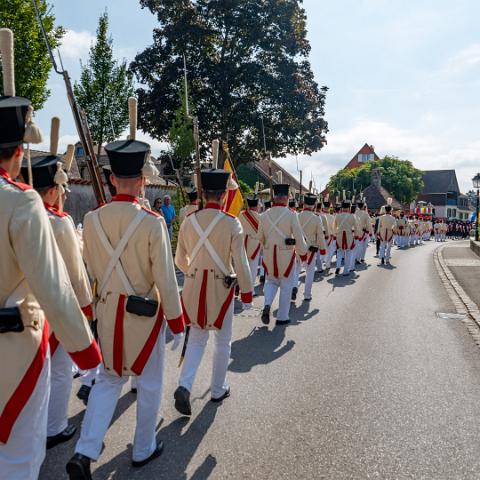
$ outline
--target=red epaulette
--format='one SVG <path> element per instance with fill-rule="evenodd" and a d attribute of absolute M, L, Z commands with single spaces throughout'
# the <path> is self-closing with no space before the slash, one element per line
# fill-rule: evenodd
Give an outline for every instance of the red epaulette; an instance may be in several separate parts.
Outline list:
<path fill-rule="evenodd" d="M 153 211 L 145 207 L 146 206 L 141 206 L 142 209 L 148 213 L 158 218 L 162 217 L 161 216 L 161 215 L 156 212 Z"/>
<path fill-rule="evenodd" d="M 54 208 L 45 206 L 46 210 L 52 214 L 53 215 L 62 218 L 68 217 L 68 214 L 64 212 L 60 212 Z"/>

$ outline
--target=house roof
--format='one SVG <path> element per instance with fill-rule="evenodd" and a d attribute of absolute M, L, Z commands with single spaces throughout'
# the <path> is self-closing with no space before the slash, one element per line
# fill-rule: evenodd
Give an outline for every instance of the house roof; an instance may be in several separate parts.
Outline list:
<path fill-rule="evenodd" d="M 423 189 L 422 194 L 435 194 L 440 193 L 444 194 L 450 191 L 460 193 L 460 191 L 455 170 L 432 170 L 430 171 L 425 171 L 423 175 L 424 188 Z"/>
<path fill-rule="evenodd" d="M 272 176 L 273 184 L 277 184 L 277 173 L 282 171 L 282 182 L 288 184 L 296 190 L 300 192 L 300 182 L 292 175 L 279 165 L 276 161 L 272 160 Z M 253 166 L 267 182 L 269 175 L 268 176 L 269 169 L 268 164 L 269 162 L 267 158 L 263 158 L 257 162 L 253 162 Z M 305 193 L 309 189 L 302 185 L 302 189 Z"/>
<path fill-rule="evenodd" d="M 365 164 L 363 163 L 365 162 L 360 162 L 358 158 L 360 154 L 369 155 L 369 154 L 373 154 L 374 158 L 374 162 L 375 161 L 381 160 L 380 159 L 377 155 L 374 150 L 374 147 L 365 143 L 365 144 L 354 156 L 350 161 L 344 168 L 347 169 L 352 169 L 357 168 Z"/>
<path fill-rule="evenodd" d="M 372 183 L 372 184 L 362 191 L 369 210 L 379 210 L 383 206 L 387 205 L 388 198 L 392 198 L 392 206 L 394 210 L 402 210 L 403 208 L 402 204 L 398 201 L 383 187 Z"/>

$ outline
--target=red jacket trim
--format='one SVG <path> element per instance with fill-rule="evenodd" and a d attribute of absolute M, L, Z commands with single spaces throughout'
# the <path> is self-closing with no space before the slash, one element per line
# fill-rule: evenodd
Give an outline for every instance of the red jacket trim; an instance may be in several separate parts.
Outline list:
<path fill-rule="evenodd" d="M 39 377 L 43 368 L 48 349 L 49 333 L 48 323 L 45 321 L 41 341 L 38 350 L 30 365 L 16 389 L 6 404 L 0 416 L 0 443 L 6 444 L 15 423 L 18 417 L 27 403 L 35 388 Z"/>
<path fill-rule="evenodd" d="M 234 290 L 235 289 L 231 288 L 226 300 L 223 304 L 218 316 L 215 322 L 214 321 L 214 325 L 217 329 L 221 329 L 224 321 L 225 316 L 230 306 L 233 299 L 234 294 Z"/>
<path fill-rule="evenodd" d="M 93 317 L 93 309 L 91 304 L 90 304 L 80 308 L 82 311 L 87 318 L 88 319 L 92 319 Z"/>
<path fill-rule="evenodd" d="M 182 333 L 185 329 L 185 323 L 184 319 L 183 314 L 173 319 L 167 319 L 168 324 L 170 329 L 172 333 L 177 334 Z"/>
<path fill-rule="evenodd" d="M 252 303 L 253 301 L 253 293 L 251 292 L 247 292 L 249 293 L 241 293 L 241 301 L 246 304 Z"/>
<path fill-rule="evenodd" d="M 208 270 L 204 270 L 200 292 L 199 302 L 197 314 L 197 323 L 200 328 L 205 328 L 206 322 L 206 300 L 207 290 Z"/>
<path fill-rule="evenodd" d="M 309 266 L 311 264 L 315 255 L 315 252 L 310 252 L 310 254 L 309 254 L 307 262 Z"/>
<path fill-rule="evenodd" d="M 261 246 L 261 244 L 259 244 L 250 258 L 252 260 L 254 260 L 257 256 L 260 250 Z"/>
<path fill-rule="evenodd" d="M 262 265 L 266 275 L 268 275 L 268 269 L 263 259 L 262 260 Z"/>
<path fill-rule="evenodd" d="M 58 211 L 55 207 L 48 204 L 49 203 L 44 202 L 44 205 L 47 211 L 51 213 L 53 215 L 62 218 L 68 217 L 68 215 L 67 213 Z"/>
<path fill-rule="evenodd" d="M 112 202 L 128 202 L 136 204 L 138 203 L 138 198 L 134 196 L 126 194 L 118 194 L 112 197 Z"/>
<path fill-rule="evenodd" d="M 163 309 L 161 304 L 157 316 L 156 321 L 140 353 L 136 359 L 131 367 L 131 371 L 132 371 L 137 375 L 141 374 L 146 364 L 157 341 L 160 332 L 164 317 Z"/>
<path fill-rule="evenodd" d="M 83 350 L 75 352 L 68 352 L 70 356 L 73 361 L 80 369 L 84 370 L 88 370 L 97 367 L 102 361 L 102 356 L 99 348 L 97 342 L 93 339 L 89 347 Z"/>
<path fill-rule="evenodd" d="M 259 225 L 258 222 L 252 214 L 247 210 L 243 211 L 244 215 L 251 225 L 255 232 L 258 232 Z"/>
<path fill-rule="evenodd" d="M 14 181 L 6 170 L 0 167 L 0 177 L 4 178 L 9 184 L 14 186 L 18 188 L 23 191 L 31 190 L 32 188 L 31 186 L 23 183 Z"/>
<path fill-rule="evenodd" d="M 273 258 L 274 270 L 273 274 L 275 278 L 278 278 L 279 276 L 277 260 L 277 245 L 274 245 Z"/>
<path fill-rule="evenodd" d="M 54 333 L 52 333 L 49 338 L 50 354 L 52 358 L 54 354 L 55 353 L 57 348 L 58 348 L 59 342 Z"/>
<path fill-rule="evenodd" d="M 290 274 L 292 269 L 295 262 L 296 255 L 295 251 L 294 251 L 290 262 L 284 275 L 285 278 L 288 278 Z"/>
<path fill-rule="evenodd" d="M 122 293 L 119 297 L 116 313 L 115 323 L 114 328 L 113 361 L 113 367 L 119 376 L 122 376 L 123 368 L 123 324 L 125 309 L 125 301 L 126 297 Z"/>
<path fill-rule="evenodd" d="M 184 296 L 180 295 L 181 304 L 183 312 L 183 315 L 185 323 L 187 326 L 191 325 L 191 321 L 188 315 L 184 304 L 183 297 Z"/>

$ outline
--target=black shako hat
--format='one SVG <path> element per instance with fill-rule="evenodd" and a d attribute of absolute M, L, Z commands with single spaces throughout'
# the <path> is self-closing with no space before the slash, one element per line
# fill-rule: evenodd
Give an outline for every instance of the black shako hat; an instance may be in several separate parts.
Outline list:
<path fill-rule="evenodd" d="M 53 155 L 46 155 L 44 156 L 38 157 L 31 159 L 32 167 L 32 175 L 33 187 L 37 190 L 56 186 L 56 183 L 54 179 L 57 171 L 57 162 L 61 161 L 60 157 Z M 21 172 L 22 177 L 26 180 L 28 179 L 28 168 L 26 160 L 22 165 Z"/>
<path fill-rule="evenodd" d="M 357 207 L 359 208 L 363 208 L 365 204 L 366 203 L 362 200 L 359 200 L 357 203 Z"/>
<path fill-rule="evenodd" d="M 391 212 L 392 210 L 392 206 L 390 205 L 386 205 L 385 207 L 385 211 L 387 212 Z"/>
<path fill-rule="evenodd" d="M 112 172 L 117 178 L 135 178 L 142 175 L 142 170 L 145 164 L 150 147 L 147 143 L 135 140 L 120 140 L 108 144 L 105 146 L 105 150 L 109 159 Z"/>
<path fill-rule="evenodd" d="M 288 196 L 290 186 L 287 184 L 274 184 L 273 187 L 274 196 Z"/>
<path fill-rule="evenodd" d="M 0 96 L 0 148 L 6 148 L 15 147 L 22 144 L 25 133 L 26 125 L 26 118 L 29 107 L 31 103 L 28 99 L 22 97 Z"/>
<path fill-rule="evenodd" d="M 198 194 L 197 190 L 192 190 L 186 193 L 188 197 L 190 202 L 193 202 L 197 200 L 198 198 Z"/>
<path fill-rule="evenodd" d="M 272 202 L 269 200 L 264 202 L 264 206 L 265 210 L 271 208 Z"/>
<path fill-rule="evenodd" d="M 314 206 L 317 200 L 317 197 L 314 195 L 305 195 L 304 198 L 304 202 L 305 206 Z"/>
<path fill-rule="evenodd" d="M 344 200 L 343 202 L 342 200 L 341 208 L 350 208 L 351 206 L 351 201 L 349 200 Z"/>
<path fill-rule="evenodd" d="M 230 177 L 230 172 L 222 169 L 210 169 L 206 170 L 201 170 L 201 181 L 203 190 L 209 192 L 221 192 L 226 191 L 229 177 Z"/>
<path fill-rule="evenodd" d="M 289 208 L 295 208 L 297 204 L 296 205 L 296 200 L 294 199 L 290 199 L 288 203 Z"/>
<path fill-rule="evenodd" d="M 247 205 L 250 207 L 257 207 L 259 202 L 258 197 L 254 196 L 255 197 L 251 197 L 247 198 Z"/>
<path fill-rule="evenodd" d="M 325 201 L 324 199 L 323 203 L 323 207 L 325 208 L 329 208 L 330 206 L 330 201 Z"/>

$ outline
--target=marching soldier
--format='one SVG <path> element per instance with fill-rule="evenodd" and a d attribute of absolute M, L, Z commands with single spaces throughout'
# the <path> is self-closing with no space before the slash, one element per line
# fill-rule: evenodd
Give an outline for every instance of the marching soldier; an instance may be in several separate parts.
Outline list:
<path fill-rule="evenodd" d="M 258 239 L 258 231 L 260 219 L 260 216 L 258 212 L 258 199 L 256 196 L 252 198 L 247 198 L 247 202 L 248 208 L 240 213 L 239 218 L 244 234 L 244 244 L 248 260 L 251 273 L 252 286 L 255 287 L 260 257 L 261 247 L 260 241 Z"/>
<path fill-rule="evenodd" d="M 314 213 L 315 204 L 317 199 L 316 195 L 305 195 L 303 211 L 297 216 L 307 244 L 308 250 L 308 254 L 306 262 L 306 272 L 304 296 L 304 300 L 308 302 L 312 300 L 312 288 L 316 265 L 316 255 L 322 256 L 326 254 L 326 249 L 325 234 L 321 218 Z"/>
<path fill-rule="evenodd" d="M 131 113 L 130 140 L 112 142 L 105 147 L 110 163 L 113 183 L 117 192 L 110 203 L 86 215 L 84 223 L 84 256 L 89 271 L 97 286 L 95 309 L 103 358 L 103 364 L 90 393 L 80 437 L 75 449 L 75 453 L 66 466 L 71 479 L 90 479 L 90 461 L 98 459 L 102 449 L 103 440 L 112 418 L 122 388 L 130 376 L 137 376 L 137 421 L 132 456 L 132 467 L 141 467 L 160 455 L 163 450 L 163 442 L 156 440 L 156 420 L 161 401 L 165 351 L 165 317 L 174 336 L 173 348 L 179 347 L 184 325 L 168 232 L 164 219 L 157 214 L 139 205 L 139 198 L 146 179 L 143 171 L 150 148 L 148 144 L 135 140 L 135 127 L 132 119 L 136 117 L 136 102 L 130 99 Z"/>
<path fill-rule="evenodd" d="M 367 206 L 362 196 L 357 203 L 358 210 L 356 214 L 358 225 L 361 235 L 358 241 L 358 253 L 357 258 L 361 263 L 365 263 L 365 258 L 369 240 L 372 233 L 372 219 L 368 213 Z"/>
<path fill-rule="evenodd" d="M 91 290 L 90 285 L 83 261 L 79 241 L 72 218 L 67 214 L 55 208 L 61 200 L 68 177 L 62 167 L 61 159 L 57 156 L 59 120 L 55 117 L 52 121 L 50 154 L 36 158 L 31 162 L 33 186 L 42 198 L 59 249 L 66 266 L 68 274 L 79 303 L 86 316 L 91 316 Z M 53 330 L 49 338 L 51 361 L 51 384 L 48 414 L 47 437 L 47 449 L 51 448 L 72 438 L 76 431 L 76 427 L 68 422 L 68 407 L 72 384 L 72 360 L 58 341 Z M 28 178 L 28 165 L 21 168 L 23 179 Z M 73 144 L 69 149 L 73 155 Z"/>
<path fill-rule="evenodd" d="M 405 213 L 402 211 L 400 215 L 399 219 L 397 219 L 395 229 L 395 233 L 397 237 L 397 245 L 399 249 L 401 248 L 405 248 L 406 244 L 407 236 L 408 232 L 407 231 L 407 221 L 405 218 Z"/>
<path fill-rule="evenodd" d="M 350 213 L 351 203 L 349 200 L 344 200 L 341 205 L 341 212 L 336 215 L 334 220 L 333 231 L 336 238 L 337 251 L 336 268 L 335 274 L 339 275 L 343 260 L 344 265 L 343 272 L 343 276 L 348 276 L 350 272 L 351 259 L 355 245 L 355 237 L 361 236 L 358 224 L 354 215 Z"/>
<path fill-rule="evenodd" d="M 13 48 L 13 33 L 7 29 L 0 29 L 0 52 L 2 56 L 4 95 L 0 100 L 0 230 L 0 362 L 1 367 L 0 384 L 0 477 L 10 480 L 36 480 L 44 457 L 50 383 L 49 325 L 54 329 L 57 338 L 78 366 L 83 369 L 93 368 L 100 362 L 101 356 L 86 319 L 80 308 L 54 237 L 40 195 L 27 185 L 13 180 L 19 175 L 23 154 L 23 143 L 41 143 L 41 133 L 32 123 L 30 101 L 15 95 Z"/>
<path fill-rule="evenodd" d="M 189 199 L 189 204 L 181 208 L 179 214 L 179 219 L 180 225 L 181 225 L 186 217 L 193 212 L 197 210 L 198 210 L 198 194 L 196 190 L 195 189 L 188 192 L 187 191 L 187 195 Z"/>
<path fill-rule="evenodd" d="M 323 201 L 322 212 L 321 218 L 324 223 L 324 229 L 326 233 L 327 251 L 325 259 L 325 263 L 326 269 L 328 274 L 331 267 L 331 262 L 333 257 L 336 253 L 336 239 L 334 233 L 334 215 L 330 213 L 330 208 L 331 204 L 327 195 Z"/>
<path fill-rule="evenodd" d="M 251 307 L 253 287 L 247 257 L 245 252 L 242 226 L 238 219 L 222 210 L 226 195 L 230 173 L 224 170 L 203 170 L 201 174 L 201 182 L 205 203 L 204 209 L 190 214 L 183 223 L 180 229 L 175 259 L 177 266 L 185 273 L 185 281 L 182 293 L 182 302 L 186 323 L 191 326 L 178 388 L 174 393 L 175 407 L 182 415 L 191 415 L 190 395 L 198 368 L 205 350 L 210 330 L 214 333 L 214 349 L 211 385 L 211 400 L 218 403 L 230 395 L 230 388 L 226 381 L 227 370 L 230 357 L 233 322 L 234 292 L 237 281 L 240 288 L 242 301 L 247 308 Z"/>
<path fill-rule="evenodd" d="M 396 224 L 396 220 L 394 216 L 393 218 L 392 211 L 391 198 L 388 198 L 388 203 L 385 207 L 385 214 L 380 217 L 378 233 L 381 241 L 380 248 L 380 256 L 382 265 L 386 264 L 390 264 L 391 250 L 393 239 L 394 231 Z"/>
<path fill-rule="evenodd" d="M 297 214 L 288 208 L 289 184 L 277 184 L 273 186 L 274 196 L 274 202 L 272 208 L 260 216 L 259 239 L 263 246 L 263 259 L 266 276 L 264 292 L 265 303 L 262 315 L 262 322 L 267 325 L 270 321 L 270 308 L 280 287 L 280 299 L 277 320 L 277 325 L 290 323 L 289 315 L 291 296 L 295 274 L 295 264 L 297 252 L 303 262 L 306 258 L 307 248 L 299 222 Z"/>

